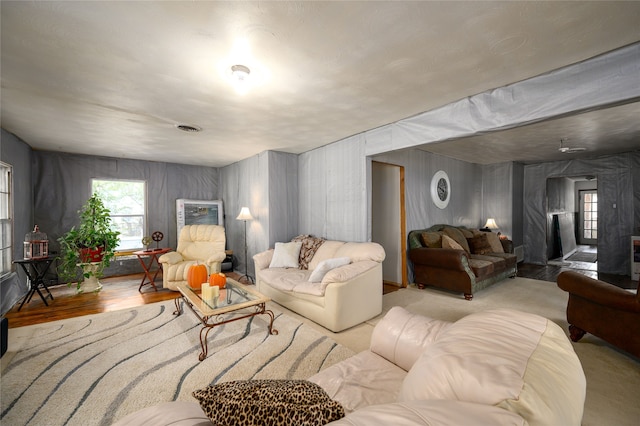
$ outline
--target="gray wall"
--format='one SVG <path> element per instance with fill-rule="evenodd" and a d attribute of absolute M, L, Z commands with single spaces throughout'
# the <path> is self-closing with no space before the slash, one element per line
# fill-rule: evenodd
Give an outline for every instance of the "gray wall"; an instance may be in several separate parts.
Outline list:
<path fill-rule="evenodd" d="M 164 238 L 160 243 L 160 247 L 175 248 L 177 244 L 175 199 L 182 198 L 209 200 L 218 199 L 218 170 L 210 167 L 181 165 L 177 164 L 91 156 L 42 151 L 35 151 L 33 157 L 34 220 L 49 237 L 51 251 L 55 252 L 60 248 L 56 240 L 71 227 L 78 224 L 77 212 L 91 195 L 91 178 L 142 180 L 147 182 L 147 234 L 157 231 L 164 233 Z M 119 259 L 104 272 L 106 276 L 125 274 L 142 271 L 137 259 Z"/>
<path fill-rule="evenodd" d="M 2 129 L 0 137 L 0 160 L 12 166 L 13 174 L 13 201 L 14 219 L 13 224 L 14 236 L 13 259 L 23 259 L 23 243 L 25 234 L 33 230 L 34 221 L 33 216 L 32 165 L 31 161 L 32 151 L 30 147 L 16 136 Z M 6 312 L 27 292 L 25 275 L 21 269 L 16 269 L 16 273 L 4 277 L 0 283 L 0 316 Z"/>
<path fill-rule="evenodd" d="M 250 276 L 255 277 L 252 256 L 273 246 L 278 241 L 287 241 L 298 234 L 298 155 L 270 151 L 266 151 L 257 155 L 220 169 L 221 194 L 226 203 L 227 215 L 226 228 L 228 248 L 234 251 L 236 269 L 241 272 L 247 271 Z M 247 258 L 244 253 L 244 222 L 235 220 L 242 207 L 248 207 L 254 219 L 247 222 Z"/>

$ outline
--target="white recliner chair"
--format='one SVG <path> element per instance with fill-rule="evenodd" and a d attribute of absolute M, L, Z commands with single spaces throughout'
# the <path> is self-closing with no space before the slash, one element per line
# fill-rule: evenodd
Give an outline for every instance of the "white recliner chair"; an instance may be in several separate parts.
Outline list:
<path fill-rule="evenodd" d="M 226 256 L 225 251 L 226 238 L 224 226 L 216 225 L 186 225 L 181 229 L 176 250 L 163 255 L 158 259 L 163 269 L 163 287 L 176 291 L 178 284 L 187 282 L 187 276 L 189 267 L 195 264 L 204 264 L 207 268 L 209 274 L 221 271 L 221 265 Z"/>

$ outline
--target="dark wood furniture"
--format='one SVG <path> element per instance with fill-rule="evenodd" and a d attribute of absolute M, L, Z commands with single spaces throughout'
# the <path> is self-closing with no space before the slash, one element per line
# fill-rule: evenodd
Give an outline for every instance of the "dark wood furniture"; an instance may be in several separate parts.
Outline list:
<path fill-rule="evenodd" d="M 575 342 L 579 341 L 586 333 L 590 333 L 631 354 L 640 357 L 640 298 L 636 291 L 625 290 L 609 283 L 588 277 L 580 273 L 572 271 L 565 271 L 558 275 L 557 286 L 568 292 L 569 296 L 566 313 L 571 339 Z"/>
<path fill-rule="evenodd" d="M 53 300 L 53 297 L 45 283 L 44 278 L 51 264 L 55 260 L 55 256 L 47 256 L 47 257 L 16 260 L 12 263 L 21 265 L 27 277 L 27 283 L 29 287 L 29 290 L 27 294 L 23 299 L 18 309 L 19 312 L 25 303 L 30 302 L 34 294 L 37 292 L 47 307 L 48 305 L 46 298 L 40 290 L 41 286 L 45 290 L 49 297 Z"/>

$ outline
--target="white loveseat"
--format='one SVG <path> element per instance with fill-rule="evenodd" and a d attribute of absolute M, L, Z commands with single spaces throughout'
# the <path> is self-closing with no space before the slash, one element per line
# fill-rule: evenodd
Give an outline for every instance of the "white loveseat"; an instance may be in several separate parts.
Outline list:
<path fill-rule="evenodd" d="M 322 387 L 331 398 L 342 403 L 347 416 L 330 425 L 460 425 L 464 424 L 559 425 L 581 425 L 586 391 L 586 380 L 579 360 L 563 330 L 550 320 L 536 315 L 507 309 L 489 310 L 467 316 L 454 323 L 429 318 L 411 313 L 401 307 L 393 307 L 374 328 L 369 349 L 317 373 L 309 379 Z"/>
<path fill-rule="evenodd" d="M 371 242 L 346 242 L 326 240 L 319 247 L 308 264 L 308 269 L 274 267 L 270 267 L 274 253 L 273 249 L 254 255 L 257 290 L 279 304 L 317 323 L 334 332 L 338 332 L 361 323 L 380 314 L 382 310 L 382 262 L 386 255 L 381 245 Z M 320 282 L 309 282 L 309 278 L 318 267 L 324 268 L 327 263 L 340 258 L 348 258 L 348 264 L 328 270 Z"/>

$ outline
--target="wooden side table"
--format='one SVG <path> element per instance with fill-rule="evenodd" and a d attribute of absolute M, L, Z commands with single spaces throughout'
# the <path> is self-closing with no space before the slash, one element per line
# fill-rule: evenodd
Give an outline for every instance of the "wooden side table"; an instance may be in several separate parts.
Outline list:
<path fill-rule="evenodd" d="M 139 291 L 140 293 L 143 286 L 151 284 L 157 293 L 157 288 L 155 284 L 155 280 L 159 272 L 162 271 L 162 265 L 158 261 L 158 257 L 172 250 L 169 248 L 156 248 L 158 249 L 142 250 L 134 252 L 143 268 L 145 274 L 139 287 Z M 150 257 L 149 263 L 146 265 L 144 258 Z M 158 267 L 153 272 L 152 270 L 154 262 Z"/>

